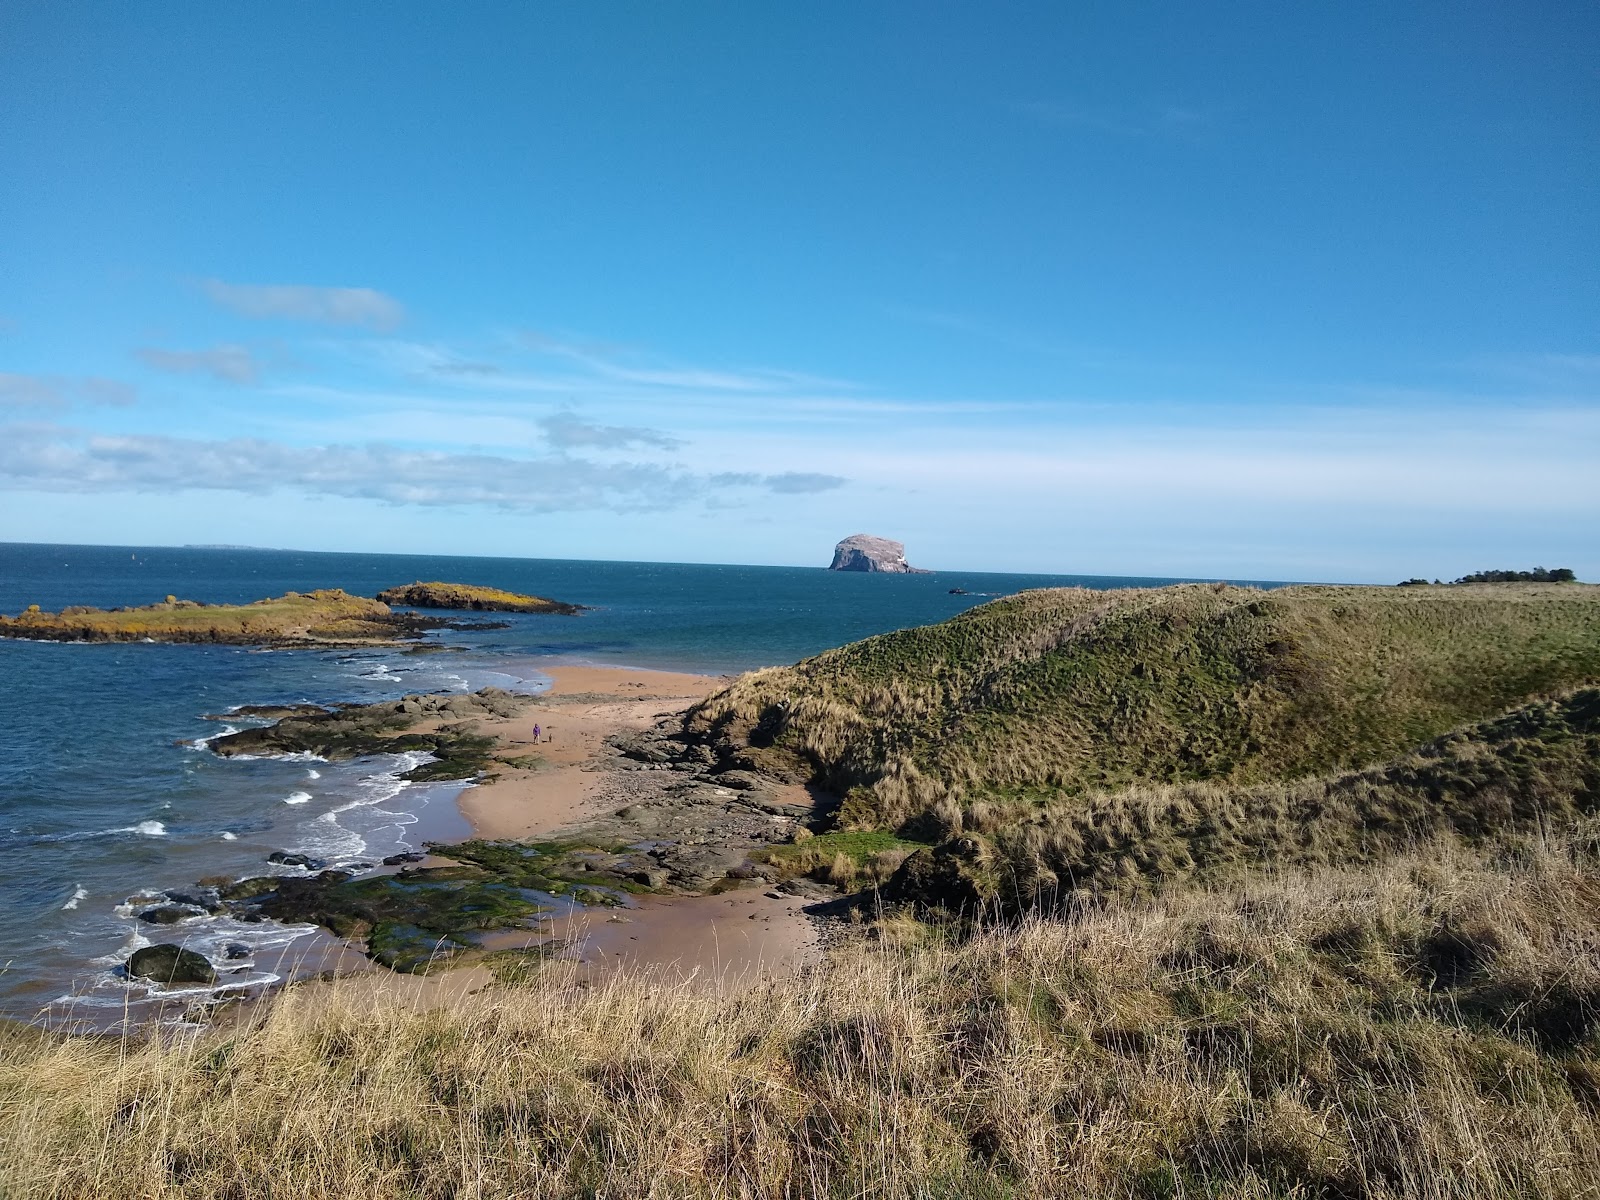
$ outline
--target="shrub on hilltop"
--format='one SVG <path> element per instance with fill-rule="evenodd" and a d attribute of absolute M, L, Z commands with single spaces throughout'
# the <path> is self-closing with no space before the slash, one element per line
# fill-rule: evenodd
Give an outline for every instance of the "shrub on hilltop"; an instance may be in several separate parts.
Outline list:
<path fill-rule="evenodd" d="M 1576 582 L 1575 572 L 1568 568 L 1547 569 L 1542 567 L 1537 567 L 1530 571 L 1502 570 L 1488 570 L 1466 575 L 1454 581 L 1458 584 L 1520 582 L 1555 583 Z"/>

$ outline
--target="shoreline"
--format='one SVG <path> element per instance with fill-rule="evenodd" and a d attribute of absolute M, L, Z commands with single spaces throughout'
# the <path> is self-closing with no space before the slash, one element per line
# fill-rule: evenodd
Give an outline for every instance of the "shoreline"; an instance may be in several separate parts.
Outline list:
<path fill-rule="evenodd" d="M 472 829 L 472 840 L 547 841 L 612 816 L 617 802 L 606 794 L 621 773 L 605 769 L 610 736 L 647 731 L 663 718 L 679 715 L 736 678 L 647 668 L 561 663 L 537 668 L 553 682 L 521 712 L 511 718 L 478 718 L 477 728 L 498 738 L 494 778 L 464 787 L 455 802 Z M 790 972 L 820 960 L 821 942 L 813 920 L 800 910 L 810 901 L 774 892 L 754 881 L 725 894 L 643 894 L 621 909 L 579 909 L 539 929 L 499 931 L 492 940 L 509 947 L 557 939 L 568 944 L 563 956 L 579 965 L 576 978 L 589 979 L 620 972 L 659 979 L 695 979 L 715 987 L 748 986 L 764 975 Z M 442 998 L 461 995 L 461 986 L 431 988 L 422 980 L 407 988 L 412 1000 L 433 991 Z M 483 971 L 469 967 L 428 977 L 441 983 L 454 975 Z M 515 766 L 505 760 L 537 755 L 538 765 Z M 433 861 L 450 862 L 443 846 Z"/>

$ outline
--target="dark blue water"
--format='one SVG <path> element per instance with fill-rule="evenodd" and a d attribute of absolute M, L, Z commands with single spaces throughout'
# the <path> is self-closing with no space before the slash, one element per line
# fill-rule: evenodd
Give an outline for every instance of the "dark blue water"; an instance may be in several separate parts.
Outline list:
<path fill-rule="evenodd" d="M 300 850 L 345 866 L 468 832 L 454 806 L 456 786 L 404 786 L 394 776 L 411 765 L 390 757 L 335 765 L 304 760 L 221 760 L 195 742 L 230 726 L 201 718 L 244 704 L 378 700 L 417 691 L 472 690 L 487 684 L 537 691 L 540 665 L 558 659 L 721 673 L 786 662 L 871 634 L 944 619 L 990 596 L 1040 586 L 1114 587 L 1174 581 L 952 573 L 918 576 L 856 575 L 818 569 L 183 549 L 0 544 L 0 613 L 85 603 L 101 607 L 146 604 L 170 594 L 210 602 L 244 602 L 289 591 L 338 586 L 361 595 L 420 579 L 485 584 L 590 605 L 581 616 L 509 615 L 506 630 L 438 633 L 446 651 L 261 651 L 217 646 L 52 644 L 0 640 L 0 731 L 0 1014 L 29 1015 L 66 992 L 111 1008 L 129 999 L 115 968 L 148 932 L 124 901 L 139 890 L 181 887 L 210 874 L 262 874 L 273 849 Z M 213 921 L 183 928 L 190 945 L 219 957 L 226 942 L 245 942 L 256 951 L 232 984 L 260 985 L 275 977 L 266 952 L 309 932 Z"/>

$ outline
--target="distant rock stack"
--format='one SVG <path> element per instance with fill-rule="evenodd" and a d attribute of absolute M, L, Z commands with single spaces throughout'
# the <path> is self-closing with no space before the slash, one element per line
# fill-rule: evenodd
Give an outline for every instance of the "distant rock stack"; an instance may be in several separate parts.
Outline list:
<path fill-rule="evenodd" d="M 839 571 L 885 573 L 908 573 L 919 574 L 932 572 L 912 567 L 906 562 L 903 543 L 865 534 L 857 534 L 846 538 L 837 544 L 830 570 Z"/>

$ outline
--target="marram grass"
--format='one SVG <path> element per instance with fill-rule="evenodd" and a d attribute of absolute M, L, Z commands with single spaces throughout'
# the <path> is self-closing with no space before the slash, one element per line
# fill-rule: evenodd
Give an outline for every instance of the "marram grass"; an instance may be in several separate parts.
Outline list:
<path fill-rule="evenodd" d="M 1472 721 L 1482 720 L 1544 692 L 1600 680 L 1600 586 L 1520 584 L 1440 588 L 1292 587 L 1272 591 L 1200 584 L 1103 592 L 1080 589 L 1033 590 L 977 607 L 942 623 L 869 638 L 790 666 L 750 673 L 694 710 L 690 728 L 766 767 L 806 774 L 846 797 L 839 821 L 846 828 L 895 828 L 943 804 L 1049 802 L 1129 787 L 1212 781 L 1232 785 L 1262 784 L 1368 767 Z"/>
<path fill-rule="evenodd" d="M 1160 898 L 1116 901 L 963 937 L 895 918 L 839 949 L 815 972 L 729 996 L 640 978 L 581 987 L 555 962 L 444 1011 L 372 1003 L 337 986 L 294 989 L 235 1028 L 141 1043 L 55 1037 L 13 1028 L 0 1042 L 0 1194 L 9 1200 L 162 1198 L 813 1197 L 1587 1197 L 1600 1181 L 1600 966 L 1600 876 L 1590 838 L 1492 860 L 1446 847 L 1353 874 L 1325 867 L 1216 890 L 1176 888 Z"/>

